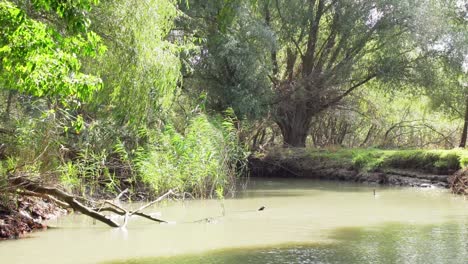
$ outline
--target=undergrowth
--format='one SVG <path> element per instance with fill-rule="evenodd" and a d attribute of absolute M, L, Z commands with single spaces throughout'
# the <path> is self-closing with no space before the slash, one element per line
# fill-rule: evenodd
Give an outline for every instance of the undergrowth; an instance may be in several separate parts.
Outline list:
<path fill-rule="evenodd" d="M 408 149 L 404 150 L 392 149 L 377 149 L 373 148 L 365 149 L 341 148 L 327 149 L 305 148 L 274 148 L 265 153 L 258 153 L 255 155 L 259 158 L 267 157 L 282 160 L 286 159 L 325 165 L 332 167 L 351 167 L 363 171 L 373 171 L 391 169 L 404 169 L 420 171 L 431 173 L 443 173 L 450 174 L 462 168 L 468 167 L 468 150 L 458 148 L 458 149 L 445 150 L 437 149 L 430 150 L 420 149 Z"/>
<path fill-rule="evenodd" d="M 441 173 L 452 173 L 461 168 L 468 166 L 468 151 L 462 149 L 444 150 L 392 150 L 370 149 L 339 149 L 332 151 L 326 151 L 310 150 L 309 154 L 313 157 L 319 157 L 334 160 L 338 162 L 351 165 L 357 169 L 366 171 L 370 171 L 390 169 L 403 169 L 418 170 L 426 172 Z"/>
<path fill-rule="evenodd" d="M 150 185 L 157 194 L 171 188 L 180 192 L 188 192 L 199 197 L 206 197 L 221 196 L 234 186 L 236 180 L 246 167 L 246 154 L 239 144 L 232 119 L 210 118 L 201 113 L 190 121 L 184 132 L 178 132 L 172 125 L 167 125 L 164 131 L 158 134 L 153 146 L 146 152 L 142 153 L 138 159 L 137 164 L 141 180 Z"/>

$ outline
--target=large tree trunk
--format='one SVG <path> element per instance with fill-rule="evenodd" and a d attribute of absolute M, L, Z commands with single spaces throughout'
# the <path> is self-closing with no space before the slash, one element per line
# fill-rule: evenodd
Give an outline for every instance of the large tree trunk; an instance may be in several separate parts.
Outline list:
<path fill-rule="evenodd" d="M 466 147 L 467 136 L 468 132 L 468 98 L 467 96 L 465 106 L 465 110 L 464 123 L 463 130 L 460 142 L 459 147 L 463 148 Z"/>
<path fill-rule="evenodd" d="M 277 118 L 277 123 L 280 128 L 283 137 L 284 147 L 306 147 L 306 140 L 308 133 L 311 121 L 312 115 L 309 114 L 306 107 L 302 105 L 296 105 L 296 107 L 289 109 L 280 109 L 281 113 Z"/>

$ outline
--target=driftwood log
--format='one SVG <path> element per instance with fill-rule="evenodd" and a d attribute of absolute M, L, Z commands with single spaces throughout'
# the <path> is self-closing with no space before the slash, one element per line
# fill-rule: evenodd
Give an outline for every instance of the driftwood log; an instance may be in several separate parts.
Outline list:
<path fill-rule="evenodd" d="M 114 201 L 94 201 L 90 200 L 70 194 L 58 188 L 46 186 L 39 182 L 31 180 L 24 176 L 15 176 L 9 175 L 8 179 L 10 186 L 14 186 L 9 190 L 22 195 L 40 197 L 48 199 L 63 208 L 70 208 L 114 228 L 123 228 L 127 226 L 128 220 L 130 217 L 134 215 L 142 217 L 158 223 L 168 223 L 165 221 L 157 218 L 149 214 L 143 213 L 142 211 L 153 204 L 157 203 L 174 194 L 172 190 L 168 191 L 157 199 L 133 211 L 128 210 L 117 204 L 122 195 L 129 190 L 126 190 L 118 195 Z M 124 217 L 124 222 L 120 224 L 102 213 L 104 212 L 110 212 Z M 88 207 L 85 203 L 92 205 Z"/>
<path fill-rule="evenodd" d="M 468 195 L 468 169 L 464 169 L 457 172 L 449 179 L 449 183 L 453 193 L 458 194 L 464 195 Z"/>

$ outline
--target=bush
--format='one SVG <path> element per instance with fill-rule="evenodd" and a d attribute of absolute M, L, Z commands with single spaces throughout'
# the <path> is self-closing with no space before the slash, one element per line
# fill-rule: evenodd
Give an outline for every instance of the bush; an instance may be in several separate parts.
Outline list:
<path fill-rule="evenodd" d="M 225 193 L 225 188 L 234 186 L 236 179 L 240 173 L 239 168 L 245 168 L 246 155 L 239 146 L 232 119 L 209 119 L 205 114 L 200 114 L 192 119 L 183 134 L 176 131 L 173 126 L 168 125 L 163 132 L 159 134 L 154 146 L 145 152 L 141 153 L 137 163 L 141 180 L 151 186 L 157 194 L 172 189 L 182 192 L 189 192 L 198 197 L 214 196 L 215 192 L 219 195 Z"/>
<path fill-rule="evenodd" d="M 115 165 L 112 161 L 111 157 L 105 149 L 97 153 L 88 148 L 85 148 L 79 152 L 77 156 L 73 161 L 69 161 L 59 166 L 60 177 L 60 181 L 68 190 L 78 192 L 83 195 L 88 194 L 93 195 L 95 192 L 103 190 L 110 194 L 117 194 L 120 186 L 119 180 L 115 177 L 115 173 L 110 171 Z M 118 166 L 123 166 L 122 161 L 118 160 Z"/>

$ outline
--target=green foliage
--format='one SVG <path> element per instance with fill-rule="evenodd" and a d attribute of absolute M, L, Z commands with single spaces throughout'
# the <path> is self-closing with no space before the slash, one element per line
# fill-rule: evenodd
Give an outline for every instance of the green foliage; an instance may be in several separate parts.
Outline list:
<path fill-rule="evenodd" d="M 89 25 L 90 21 L 86 16 L 86 11 L 89 11 L 93 6 L 98 4 L 100 0 L 91 0 L 69 1 L 47 0 L 33 0 L 33 5 L 37 10 L 45 11 L 50 13 L 54 13 L 60 18 L 65 20 L 67 28 L 77 31 L 83 31 L 87 29 Z"/>
<path fill-rule="evenodd" d="M 141 179 L 152 186 L 156 193 L 161 193 L 171 188 L 181 192 L 189 192 L 200 197 L 211 196 L 216 193 L 219 198 L 227 187 L 232 187 L 239 173 L 240 165 L 245 166 L 245 154 L 239 147 L 232 122 L 228 120 L 220 121 L 201 114 L 192 119 L 186 129 L 184 135 L 178 132 L 169 124 L 159 136 L 156 143 L 138 164 Z"/>
<path fill-rule="evenodd" d="M 105 149 L 99 153 L 94 152 L 92 149 L 83 149 L 79 154 L 79 156 L 73 162 L 69 161 L 59 167 L 60 175 L 60 181 L 70 190 L 78 191 L 83 195 L 88 194 L 93 195 L 94 192 L 104 190 L 109 193 L 115 193 L 120 184 L 119 180 L 115 177 L 115 174 L 110 172 L 109 155 Z"/>
<path fill-rule="evenodd" d="M 0 164 L 0 192 L 1 194 L 1 190 L 5 189 L 7 186 L 7 171 L 2 161 Z"/>
<path fill-rule="evenodd" d="M 32 19 L 22 10 L 9 1 L 1 0 L 0 5 L 0 26 L 2 30 L 0 37 L 0 85 L 2 89 L 12 89 L 38 97 L 54 96 L 64 99 L 74 99 L 87 100 L 95 90 L 100 89 L 100 78 L 80 72 L 81 66 L 78 56 L 83 55 L 94 55 L 103 51 L 99 37 L 92 32 L 77 35 L 63 36 L 53 28 L 44 23 Z M 46 3 L 53 3 L 53 1 L 40 1 L 40 5 L 47 8 Z M 64 8 L 63 12 L 69 10 Z"/>
<path fill-rule="evenodd" d="M 410 151 L 397 151 L 385 157 L 383 166 L 388 167 L 400 168 L 413 169 L 417 169 L 425 171 L 455 171 L 460 169 L 460 163 L 459 161 L 460 157 L 460 153 L 453 152 L 439 151 L 431 151 L 414 150 Z"/>
<path fill-rule="evenodd" d="M 383 160 L 382 156 L 376 153 L 365 152 L 363 153 L 358 153 L 353 157 L 352 162 L 354 166 L 365 171 L 368 171 L 377 169 L 381 167 L 383 162 Z"/>
<path fill-rule="evenodd" d="M 459 159 L 460 165 L 463 169 L 464 168 L 468 167 L 468 155 L 461 155 Z"/>
<path fill-rule="evenodd" d="M 310 139 L 309 144 L 321 148 L 331 145 L 339 145 L 343 147 L 354 148 L 370 147 L 385 148 L 453 148 L 458 145 L 460 132 L 460 120 L 451 118 L 444 112 L 434 111 L 431 104 L 432 99 L 427 96 L 408 94 L 408 91 L 393 91 L 389 93 L 379 90 L 374 86 L 368 86 L 366 90 L 358 91 L 342 102 L 339 108 L 326 111 L 315 117 L 310 128 Z"/>
<path fill-rule="evenodd" d="M 313 1 L 187 0 L 102 0 L 59 1 L 55 0 L 13 1 L 0 0 L 0 141 L 7 146 L 1 149 L 5 167 L 31 171 L 36 175 L 49 175 L 74 191 L 89 194 L 105 191 L 111 193 L 123 188 L 142 186 L 141 182 L 149 184 L 157 194 L 171 188 L 203 197 L 214 196 L 221 198 L 233 188 L 236 179 L 245 169 L 246 155 L 239 140 L 254 129 L 255 139 L 264 142 L 277 138 L 278 128 L 264 128 L 273 121 L 261 118 L 273 116 L 283 132 L 298 127 L 311 133 L 315 146 L 375 146 L 386 148 L 452 147 L 458 123 L 438 113 L 429 112 L 428 102 L 441 109 L 452 108 L 461 113 L 466 99 L 466 81 L 462 71 L 466 55 L 466 19 L 453 13 L 458 10 L 437 1 L 427 4 L 417 1 L 378 0 L 368 1 Z M 444 151 L 359 149 L 330 151 L 312 151 L 307 154 L 323 162 L 333 161 L 366 170 L 397 168 L 433 171 L 451 171 L 468 165 L 468 155 L 462 150 Z M 425 91 L 426 97 L 408 97 L 419 93 L 422 86 L 436 88 Z M 448 29 L 440 22 L 450 16 Z M 351 90 L 365 83 L 367 90 Z M 440 43 L 445 37 L 448 41 L 446 47 Z M 330 109 L 339 102 L 339 109 Z M 292 150 L 284 155 L 296 155 Z M 420 19 L 414 14 L 425 14 Z"/>
<path fill-rule="evenodd" d="M 70 161 L 63 165 L 62 165 L 60 169 L 61 173 L 60 177 L 60 181 L 67 189 L 71 189 L 75 188 L 79 186 L 81 182 L 80 181 L 78 170 L 74 164 Z"/>
<path fill-rule="evenodd" d="M 198 114 L 199 109 L 191 106 L 198 103 L 198 97 L 180 96 L 181 74 L 182 65 L 179 56 L 191 50 L 191 37 L 173 29 L 175 19 L 182 17 L 175 0 L 133 0 L 127 1 L 107 0 L 96 6 L 98 0 L 68 1 L 38 0 L 30 2 L 0 0 L 0 87 L 11 91 L 1 93 L 0 102 L 4 124 L 12 134 L 7 140 L 10 167 L 28 171 L 60 182 L 71 191 L 86 194 L 112 193 L 120 189 L 141 187 L 141 180 L 154 186 L 157 192 L 169 187 L 192 192 L 198 196 L 215 195 L 221 197 L 232 188 L 239 171 L 245 169 L 245 154 L 239 145 L 232 112 L 226 114 L 226 120 Z M 196 109 L 182 117 L 173 103 L 182 109 Z M 105 56 L 101 56 L 106 49 L 103 44 L 110 50 Z M 151 158 L 159 163 L 150 163 Z"/>
<path fill-rule="evenodd" d="M 467 166 L 466 162 L 468 155 L 468 151 L 459 149 L 449 150 L 389 150 L 367 149 L 360 149 L 356 150 L 352 150 L 352 162 L 355 167 L 366 171 L 392 169 L 405 169 L 416 170 L 435 173 L 440 172 L 450 173 L 465 167 Z"/>
<path fill-rule="evenodd" d="M 258 19 L 258 14 L 253 10 L 247 1 L 209 1 L 190 1 L 190 8 L 184 10 L 187 14 L 186 20 L 182 18 L 179 24 L 188 32 L 195 32 L 195 36 L 199 38 L 200 52 L 187 59 L 187 70 L 191 77 L 184 81 L 184 86 L 188 88 L 186 92 L 192 96 L 197 96 L 201 93 L 207 93 L 207 108 L 220 113 L 231 107 L 239 118 L 257 119 L 263 116 L 269 111 L 268 102 L 272 99 L 271 84 L 268 75 L 271 70 L 271 65 L 265 62 L 265 51 L 274 49 L 276 43 L 274 33 L 265 25 L 263 21 Z"/>
<path fill-rule="evenodd" d="M 91 27 L 99 34 L 105 36 L 104 41 L 109 50 L 107 56 L 87 62 L 88 71 L 99 72 L 104 81 L 104 88 L 98 92 L 89 108 L 104 117 L 112 117 L 120 126 L 124 125 L 135 130 L 158 122 L 162 116 L 169 111 L 177 92 L 177 85 L 181 78 L 179 53 L 187 48 L 181 36 L 170 34 L 174 21 L 179 15 L 174 0 L 131 0 L 127 1 L 112 0 L 104 2 L 92 11 L 91 15 L 94 23 Z"/>

